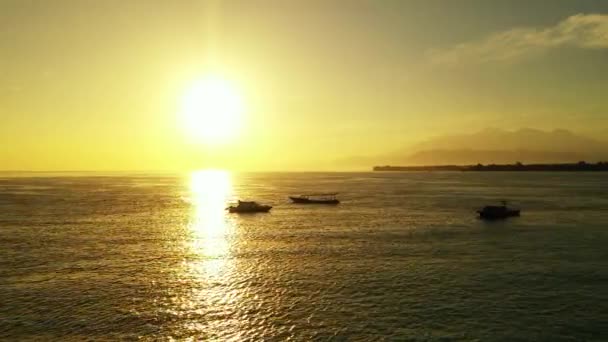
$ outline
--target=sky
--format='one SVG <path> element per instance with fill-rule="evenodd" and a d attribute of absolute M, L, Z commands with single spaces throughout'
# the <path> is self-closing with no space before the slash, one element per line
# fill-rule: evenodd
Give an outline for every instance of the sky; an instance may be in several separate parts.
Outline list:
<path fill-rule="evenodd" d="M 567 129 L 598 139 L 608 135 L 608 1 L 574 0 L 487 1 L 483 0 L 380 0 L 243 1 L 68 0 L 0 0 L 0 170 L 185 170 L 203 168 L 225 168 L 237 170 L 313 170 L 349 156 L 378 155 L 412 145 L 434 136 L 475 132 L 490 127 L 516 129 L 527 127 L 544 130 Z M 243 105 L 238 134 L 223 143 L 206 143 L 190 139 L 179 119 L 185 93 L 205 75 L 215 75 L 230 83 L 240 96 Z"/>

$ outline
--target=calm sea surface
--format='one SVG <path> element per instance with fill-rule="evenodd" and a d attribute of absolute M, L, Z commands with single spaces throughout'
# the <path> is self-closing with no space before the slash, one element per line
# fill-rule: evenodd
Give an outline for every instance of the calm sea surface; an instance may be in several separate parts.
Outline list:
<path fill-rule="evenodd" d="M 362 341 L 387 340 L 608 341 L 608 173 L 279 173 L 231 174 L 218 171 L 202 171 L 186 175 L 74 174 L 0 174 L 0 340 L 235 340 L 315 340 Z M 484 222 L 475 218 L 475 208 L 505 198 L 523 209 L 521 217 L 501 222 Z M 338 191 L 343 202 L 337 207 L 295 205 L 288 202 L 287 195 L 319 191 Z M 270 213 L 249 215 L 228 214 L 224 208 L 235 199 L 255 199 L 275 206 Z"/>

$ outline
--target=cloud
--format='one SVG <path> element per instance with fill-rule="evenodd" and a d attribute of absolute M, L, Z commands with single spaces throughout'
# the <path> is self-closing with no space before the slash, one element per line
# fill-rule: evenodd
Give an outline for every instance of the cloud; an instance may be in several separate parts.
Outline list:
<path fill-rule="evenodd" d="M 569 17 L 553 26 L 544 28 L 534 28 L 530 27 L 516 28 L 492 34 L 481 40 L 463 43 L 444 49 L 437 49 L 429 51 L 428 55 L 432 63 L 447 65 L 455 65 L 474 62 L 478 63 L 489 62 L 512 62 L 533 56 L 558 47 L 574 47 L 588 49 L 601 49 L 608 48 L 608 15 L 600 14 L 578 14 Z"/>

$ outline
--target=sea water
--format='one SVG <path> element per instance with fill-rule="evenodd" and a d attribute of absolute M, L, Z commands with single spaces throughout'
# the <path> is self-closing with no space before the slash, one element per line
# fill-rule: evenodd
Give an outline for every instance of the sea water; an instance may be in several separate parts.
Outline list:
<path fill-rule="evenodd" d="M 215 340 L 219 341 L 308 340 L 368 341 L 379 340 L 463 340 L 530 341 L 608 340 L 608 173 L 446 172 L 397 173 L 263 173 L 233 174 L 221 171 L 200 171 L 187 174 L 0 173 L 0 338 L 7 340 Z M 491 223 L 477 219 L 475 209 L 504 199 L 523 210 L 521 217 Z M 340 206 L 290 204 L 287 195 L 324 191 L 339 192 Z M 275 206 L 268 214 L 230 214 L 224 209 L 236 199 L 254 200 Z"/>

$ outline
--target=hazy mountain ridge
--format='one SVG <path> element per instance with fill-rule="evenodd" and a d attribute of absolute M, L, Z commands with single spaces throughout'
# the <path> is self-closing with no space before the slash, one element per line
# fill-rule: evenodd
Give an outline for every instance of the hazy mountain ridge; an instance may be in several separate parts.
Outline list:
<path fill-rule="evenodd" d="M 570 162 L 590 159 L 582 153 L 570 152 L 536 151 L 537 150 L 483 150 L 459 149 L 457 150 L 424 150 L 415 153 L 406 158 L 406 162 L 410 164 L 421 165 L 438 165 L 447 164 L 466 165 L 479 163 L 484 164 L 496 163 L 497 164 L 508 164 L 517 162 L 528 163 L 549 163 Z"/>
<path fill-rule="evenodd" d="M 513 163 L 517 161 L 524 163 L 548 163 L 573 162 L 581 160 L 596 161 L 608 159 L 608 143 L 577 134 L 565 129 L 558 129 L 549 131 L 527 128 L 511 131 L 492 128 L 488 128 L 474 134 L 447 135 L 436 137 L 415 145 L 411 149 L 416 152 L 408 154 L 404 161 L 411 164 L 442 164 Z"/>
<path fill-rule="evenodd" d="M 503 130 L 494 128 L 488 128 L 479 132 L 471 134 L 447 135 L 436 137 L 412 146 L 411 150 L 415 152 L 426 150 L 462 150 L 466 149 L 477 150 L 521 150 L 536 151 L 569 152 L 580 153 L 584 154 L 598 152 L 602 153 L 608 151 L 608 143 L 600 141 L 580 135 L 564 129 L 558 129 L 551 131 L 545 131 L 529 128 L 525 128 L 514 131 Z"/>
<path fill-rule="evenodd" d="M 358 167 L 378 165 L 438 165 L 453 164 L 457 165 L 503 163 L 569 163 L 584 160 L 590 162 L 608 160 L 608 142 L 598 140 L 563 129 L 558 129 L 550 131 L 528 128 L 512 131 L 493 128 L 487 128 L 476 133 L 468 134 L 443 135 L 432 138 L 398 151 L 381 155 L 352 157 L 343 159 L 338 162 L 349 167 Z"/>

